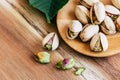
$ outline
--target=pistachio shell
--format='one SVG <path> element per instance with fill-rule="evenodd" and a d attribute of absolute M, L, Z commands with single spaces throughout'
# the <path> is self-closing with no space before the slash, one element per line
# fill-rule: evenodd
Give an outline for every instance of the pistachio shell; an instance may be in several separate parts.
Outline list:
<path fill-rule="evenodd" d="M 116 29 L 114 23 L 110 17 L 108 16 L 106 16 L 104 21 L 101 25 L 101 30 L 106 34 L 115 34 L 116 33 Z"/>
<path fill-rule="evenodd" d="M 89 8 L 92 6 L 93 6 L 94 3 L 99 2 L 99 0 L 80 0 L 80 3 L 86 7 Z"/>
<path fill-rule="evenodd" d="M 89 40 L 97 33 L 98 33 L 99 29 L 99 27 L 100 26 L 96 25 L 87 24 L 87 26 L 86 24 L 80 34 L 80 37 L 83 42 L 87 42 Z"/>
<path fill-rule="evenodd" d="M 90 11 L 90 15 L 91 21 L 93 24 L 99 24 L 104 20 L 105 16 L 105 8 L 103 4 L 104 3 L 98 2 L 94 4 Z"/>
<path fill-rule="evenodd" d="M 68 30 L 66 32 L 67 38 L 70 39 L 75 39 L 78 35 L 82 29 L 82 24 L 77 20 L 72 20 L 70 24 L 69 25 Z"/>
<path fill-rule="evenodd" d="M 49 33 L 43 40 L 42 43 L 43 47 L 47 48 L 49 50 L 55 50 L 59 45 L 59 39 L 56 33 L 54 32 Z M 46 47 L 47 43 L 48 44 L 50 48 Z"/>
<path fill-rule="evenodd" d="M 103 33 L 99 32 L 100 33 L 95 34 L 93 38 L 91 39 L 90 46 L 91 50 L 98 52 L 101 51 L 106 51 L 108 48 L 108 41 L 106 37 Z"/>
<path fill-rule="evenodd" d="M 120 31 L 120 16 L 116 19 L 115 24 L 117 31 Z"/>
<path fill-rule="evenodd" d="M 114 6 L 116 6 L 119 10 L 120 8 L 120 0 L 111 0 Z"/>
<path fill-rule="evenodd" d="M 81 23 L 86 24 L 90 22 L 90 15 L 89 10 L 85 7 L 81 5 L 77 5 L 79 6 L 76 6 L 75 10 L 75 14 L 78 19 Z"/>

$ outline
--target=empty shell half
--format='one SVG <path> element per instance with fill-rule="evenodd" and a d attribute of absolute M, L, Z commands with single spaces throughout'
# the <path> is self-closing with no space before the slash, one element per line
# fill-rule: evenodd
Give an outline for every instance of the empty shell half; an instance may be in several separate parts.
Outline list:
<path fill-rule="evenodd" d="M 114 6 L 116 6 L 119 10 L 120 8 L 120 0 L 111 0 Z"/>
<path fill-rule="evenodd" d="M 42 43 L 43 47 L 49 50 L 55 50 L 59 45 L 59 39 L 56 33 L 54 32 L 49 33 L 43 40 Z"/>
<path fill-rule="evenodd" d="M 90 45 L 91 50 L 96 51 L 94 52 L 106 51 L 108 48 L 108 42 L 107 37 L 102 33 L 100 32 L 95 35 L 94 36 L 91 40 Z"/>
<path fill-rule="evenodd" d="M 110 35 L 111 34 L 115 34 L 116 33 L 116 29 L 114 23 L 110 17 L 108 16 L 106 16 L 103 23 L 99 26 L 101 26 L 101 30 L 106 34 Z"/>
<path fill-rule="evenodd" d="M 82 29 L 82 24 L 77 20 L 72 20 L 68 27 L 68 29 L 66 33 L 68 39 L 75 39 L 78 35 Z"/>
<path fill-rule="evenodd" d="M 90 14 L 89 10 L 85 7 L 81 5 L 77 5 L 79 6 L 76 6 L 75 10 L 75 14 L 77 18 L 81 23 L 86 24 L 90 22 Z"/>
<path fill-rule="evenodd" d="M 91 8 L 89 7 L 93 6 L 94 3 L 99 2 L 99 0 L 80 0 L 80 3 L 84 6 L 88 8 Z"/>
<path fill-rule="evenodd" d="M 83 42 L 87 42 L 88 41 L 97 33 L 98 33 L 99 29 L 99 26 L 98 25 L 86 24 L 83 28 L 83 29 L 80 34 L 80 37 Z"/>
<path fill-rule="evenodd" d="M 94 4 L 90 11 L 90 16 L 92 24 L 99 24 L 104 20 L 105 16 L 105 8 L 103 4 L 104 3 L 98 2 Z"/>
<path fill-rule="evenodd" d="M 111 5 L 105 5 L 105 10 L 107 15 L 113 19 L 111 20 L 116 20 L 120 14 L 120 11 L 115 7 Z"/>

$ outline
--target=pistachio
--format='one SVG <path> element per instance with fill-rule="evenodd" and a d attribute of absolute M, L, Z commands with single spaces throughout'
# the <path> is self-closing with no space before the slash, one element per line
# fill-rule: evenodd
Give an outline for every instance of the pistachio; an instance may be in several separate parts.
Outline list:
<path fill-rule="evenodd" d="M 83 29 L 80 34 L 80 37 L 83 42 L 87 42 L 89 40 L 97 33 L 98 33 L 99 29 L 99 26 L 98 25 L 86 24 L 83 28 Z"/>
<path fill-rule="evenodd" d="M 72 20 L 70 24 L 69 25 L 68 29 L 66 33 L 68 39 L 75 39 L 78 35 L 79 33 L 82 29 L 82 24 L 77 20 Z"/>
<path fill-rule="evenodd" d="M 105 10 L 107 15 L 112 18 L 113 21 L 117 19 L 120 14 L 120 11 L 118 9 L 111 5 L 105 5 Z"/>
<path fill-rule="evenodd" d="M 88 8 L 91 8 L 89 7 L 93 6 L 94 3 L 99 2 L 99 0 L 80 0 L 80 3 L 84 6 Z"/>
<path fill-rule="evenodd" d="M 120 16 L 116 19 L 115 24 L 117 31 L 120 31 Z"/>
<path fill-rule="evenodd" d="M 51 62 L 50 61 L 50 54 L 47 52 L 39 52 L 34 56 L 36 57 L 34 57 L 37 62 L 43 63 L 43 64 Z"/>
<path fill-rule="evenodd" d="M 51 32 L 53 33 L 49 33 L 43 40 L 42 43 L 43 47 L 49 50 L 55 50 L 59 45 L 59 39 L 56 33 L 55 32 Z"/>
<path fill-rule="evenodd" d="M 103 23 L 103 21 L 105 17 L 105 8 L 103 4 L 104 3 L 98 2 L 94 4 L 92 8 L 91 6 L 90 15 L 90 16 L 92 24 L 100 24 L 102 21 Z"/>
<path fill-rule="evenodd" d="M 116 6 L 119 10 L 120 8 L 120 0 L 111 0 L 114 6 Z"/>
<path fill-rule="evenodd" d="M 65 58 L 65 59 L 58 62 L 56 66 L 58 69 L 63 69 L 64 70 L 73 68 L 73 67 L 75 64 L 75 60 L 71 58 Z"/>
<path fill-rule="evenodd" d="M 91 50 L 96 51 L 94 52 L 106 51 L 108 48 L 108 42 L 107 37 L 102 33 L 100 32 L 95 35 L 94 36 L 91 40 L 90 45 Z"/>
<path fill-rule="evenodd" d="M 79 6 L 76 6 L 75 10 L 75 14 L 77 18 L 81 23 L 85 24 L 90 23 L 90 14 L 89 10 L 85 7 L 81 5 L 77 5 Z"/>
<path fill-rule="evenodd" d="M 85 67 L 79 67 L 79 68 L 75 70 L 75 75 L 79 75 L 78 76 L 82 74 L 85 70 Z"/>
<path fill-rule="evenodd" d="M 101 26 L 101 30 L 106 34 L 115 34 L 116 33 L 116 29 L 114 23 L 110 17 L 108 16 L 106 16 L 103 23 L 99 26 Z"/>

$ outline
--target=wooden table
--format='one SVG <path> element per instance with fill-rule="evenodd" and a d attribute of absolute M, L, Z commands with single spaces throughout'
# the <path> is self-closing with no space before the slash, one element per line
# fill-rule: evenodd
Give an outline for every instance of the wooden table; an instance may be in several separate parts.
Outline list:
<path fill-rule="evenodd" d="M 51 61 L 50 63 L 45 65 L 35 62 L 32 55 L 40 51 L 45 51 L 42 46 L 41 42 L 44 37 L 50 32 L 54 32 L 52 31 L 58 32 L 56 25 L 54 20 L 52 24 L 48 24 L 45 17 L 42 13 L 28 5 L 28 1 L 26 0 L 0 0 L 0 80 L 120 80 L 120 54 L 118 54 L 114 56 L 106 58 L 94 58 L 86 56 L 83 55 L 77 52 L 72 49 L 60 38 L 60 45 L 58 49 L 54 51 L 49 51 L 51 55 Z M 86 68 L 86 69 L 81 76 L 76 76 L 73 74 L 74 68 L 73 69 L 64 71 L 56 69 L 55 64 L 59 61 L 66 57 L 71 57 L 75 58 L 77 66 L 81 66 Z"/>

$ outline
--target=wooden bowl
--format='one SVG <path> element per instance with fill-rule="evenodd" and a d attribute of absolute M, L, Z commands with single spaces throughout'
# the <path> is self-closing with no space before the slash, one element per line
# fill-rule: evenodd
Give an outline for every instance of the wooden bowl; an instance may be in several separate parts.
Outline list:
<path fill-rule="evenodd" d="M 57 24 L 58 30 L 63 40 L 72 48 L 80 53 L 88 56 L 97 57 L 105 57 L 114 55 L 120 53 L 120 33 L 116 32 L 118 33 L 114 35 L 107 36 L 108 40 L 109 46 L 108 50 L 104 52 L 95 52 L 91 51 L 89 46 L 89 42 L 85 43 L 84 43 L 78 38 L 79 39 L 70 40 L 66 37 L 66 33 L 68 25 L 71 21 L 71 20 L 75 20 L 76 18 L 74 14 L 74 10 L 76 6 L 76 5 L 80 4 L 79 1 L 81 0 L 69 0 L 69 2 L 58 12 L 57 19 Z M 111 4 L 111 1 L 109 0 L 101 0 L 105 5 L 107 4 Z"/>

